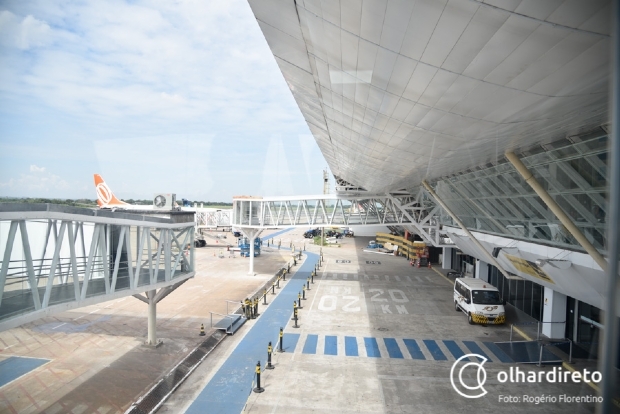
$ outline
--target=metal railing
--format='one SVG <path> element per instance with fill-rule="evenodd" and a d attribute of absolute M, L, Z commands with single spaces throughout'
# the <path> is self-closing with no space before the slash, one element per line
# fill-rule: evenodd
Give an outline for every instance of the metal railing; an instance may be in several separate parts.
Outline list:
<path fill-rule="evenodd" d="M 236 309 L 234 310 L 232 314 L 234 314 L 238 312 L 241 307 L 241 302 L 243 301 L 239 301 L 225 300 L 226 304 L 226 311 L 227 315 L 231 315 L 230 311 L 229 310 L 229 303 L 233 303 L 238 305 Z"/>
<path fill-rule="evenodd" d="M 552 322 L 537 321 L 535 322 L 525 322 L 513 324 L 511 324 L 510 335 L 510 342 L 512 342 L 513 332 L 513 327 L 516 325 L 532 325 L 536 324 L 537 326 L 537 336 L 536 340 L 539 341 L 540 339 L 541 328 L 541 324 L 546 324 L 544 323 L 553 324 L 557 323 L 560 324 L 566 323 L 566 321 L 558 322 L 550 321 Z"/>
<path fill-rule="evenodd" d="M 232 325 L 234 324 L 235 318 L 231 315 L 228 314 L 226 315 L 214 312 L 210 312 L 210 325 L 212 329 L 213 327 L 213 316 L 214 314 L 223 317 L 222 321 L 228 319 L 232 322 L 226 326 L 226 332 L 229 333 L 232 331 Z"/>
<path fill-rule="evenodd" d="M 564 341 L 556 342 L 544 344 L 540 343 L 539 360 L 537 366 L 541 367 L 542 363 L 543 349 L 548 346 L 554 346 L 561 345 L 567 343 L 569 343 L 569 359 L 568 363 L 572 363 L 572 359 L 573 341 L 569 339 L 567 339 Z"/>

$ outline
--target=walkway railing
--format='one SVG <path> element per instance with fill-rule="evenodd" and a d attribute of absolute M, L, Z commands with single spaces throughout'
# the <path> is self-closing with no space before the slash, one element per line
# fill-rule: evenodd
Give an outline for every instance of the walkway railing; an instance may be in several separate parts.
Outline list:
<path fill-rule="evenodd" d="M 421 189 L 417 196 L 409 194 L 393 194 L 356 196 L 348 195 L 330 195 L 283 197 L 233 197 L 233 209 L 232 226 L 239 228 L 251 228 L 262 229 L 269 228 L 302 227 L 361 226 L 381 225 L 390 226 L 397 225 L 414 230 L 435 247 L 453 247 L 453 244 L 446 244 L 440 232 L 439 217 L 440 207 L 431 203 Z"/>
<path fill-rule="evenodd" d="M 53 313 L 173 285 L 194 275 L 193 223 L 172 223 L 170 219 L 117 212 L 43 204 L 0 203 L 0 330 L 8 329 Z"/>
<path fill-rule="evenodd" d="M 544 347 L 551 346 L 555 346 L 562 345 L 568 343 L 569 343 L 569 359 L 568 363 L 572 363 L 572 359 L 573 341 L 569 339 L 565 339 L 567 340 L 557 342 L 540 344 L 539 361 L 537 365 L 540 366 L 542 365 L 543 353 L 543 351 Z"/>
<path fill-rule="evenodd" d="M 524 322 L 513 324 L 511 324 L 510 335 L 510 342 L 512 342 L 513 332 L 514 325 L 515 326 L 522 326 L 533 325 L 537 325 L 537 335 L 536 340 L 540 340 L 541 326 L 541 324 L 564 324 L 567 322 L 565 321 L 559 322 L 555 321 L 547 322 L 541 321 L 537 321 L 535 322 Z"/>

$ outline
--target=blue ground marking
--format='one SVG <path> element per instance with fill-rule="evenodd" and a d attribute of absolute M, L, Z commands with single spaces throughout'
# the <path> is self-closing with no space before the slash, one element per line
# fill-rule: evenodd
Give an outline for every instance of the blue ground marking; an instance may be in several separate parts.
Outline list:
<path fill-rule="evenodd" d="M 404 358 L 402 353 L 395 339 L 393 338 L 384 338 L 384 342 L 386 346 L 390 358 L 400 358 L 400 359 Z"/>
<path fill-rule="evenodd" d="M 496 345 L 492 342 L 483 342 L 484 345 L 503 363 L 513 363 L 514 361 L 507 355 Z"/>
<path fill-rule="evenodd" d="M 0 362 L 0 387 L 1 387 L 31 371 L 50 361 L 47 359 L 30 358 L 16 357 L 12 356 Z"/>
<path fill-rule="evenodd" d="M 337 336 L 325 336 L 324 354 L 327 355 L 337 355 Z"/>
<path fill-rule="evenodd" d="M 303 349 L 302 353 L 305 354 L 316 354 L 317 343 L 318 339 L 318 335 L 310 334 L 309 334 L 306 339 Z"/>
<path fill-rule="evenodd" d="M 463 341 L 463 343 L 468 349 L 474 353 L 478 354 L 488 359 L 489 362 L 493 362 L 493 360 L 487 356 L 484 352 L 476 342 L 472 341 Z"/>
<path fill-rule="evenodd" d="M 381 356 L 376 338 L 371 338 L 365 337 L 364 340 L 366 350 L 368 358 L 369 357 L 374 357 L 381 358 Z"/>
<path fill-rule="evenodd" d="M 358 351 L 358 346 L 356 338 L 354 337 L 345 336 L 345 355 L 348 356 L 359 356 Z"/>
<path fill-rule="evenodd" d="M 413 359 L 419 359 L 424 360 L 426 359 L 419 346 L 414 339 L 402 339 L 405 344 L 410 354 Z"/>
<path fill-rule="evenodd" d="M 285 352 L 289 352 L 292 353 L 294 352 L 298 342 L 300 335 L 301 334 L 284 333 L 283 338 L 283 348 Z"/>
<path fill-rule="evenodd" d="M 291 303 L 297 299 L 297 294 L 301 289 L 318 259 L 318 255 L 306 251 L 307 258 L 294 275 L 256 321 L 254 325 L 247 333 L 211 380 L 201 392 L 186 412 L 190 414 L 202 414 L 206 412 L 221 413 L 225 414 L 232 413 L 237 414 L 242 411 L 250 391 L 257 361 L 261 360 L 261 366 L 264 367 L 266 362 L 266 347 L 269 341 L 277 340 L 280 327 L 285 327 L 291 318 L 292 310 Z M 289 335 L 284 334 L 284 347 L 289 348 Z M 261 384 L 267 388 L 269 383 Z M 293 352 L 295 348 L 291 348 L 289 352 Z M 302 312 L 301 324 L 304 319 Z"/>
<path fill-rule="evenodd" d="M 447 360 L 447 358 L 441 350 L 434 340 L 423 340 L 424 343 L 431 354 L 435 360 Z"/>
<path fill-rule="evenodd" d="M 455 341 L 451 340 L 443 340 L 443 342 L 451 353 L 457 359 L 464 355 L 466 355 L 465 354 L 456 343 Z"/>
<path fill-rule="evenodd" d="M 269 239 L 271 239 L 289 231 L 293 230 L 295 228 L 289 228 L 282 230 L 261 238 L 262 241 L 266 241 Z"/>

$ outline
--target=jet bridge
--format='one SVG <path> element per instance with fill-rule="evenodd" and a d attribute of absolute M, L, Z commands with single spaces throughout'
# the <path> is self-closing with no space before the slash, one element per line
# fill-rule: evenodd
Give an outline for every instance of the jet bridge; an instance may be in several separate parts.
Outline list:
<path fill-rule="evenodd" d="M 446 237 L 441 232 L 439 217 L 443 212 L 428 192 L 421 188 L 415 195 L 406 192 L 377 195 L 355 195 L 345 194 L 306 196 L 272 197 L 238 196 L 233 198 L 232 225 L 244 233 L 249 240 L 251 247 L 255 238 L 266 228 L 355 226 L 398 225 L 413 233 L 417 233 L 430 244 L 436 247 L 454 247 L 454 244 L 446 243 Z M 253 254 L 250 254 L 250 274 L 253 274 Z"/>
<path fill-rule="evenodd" d="M 56 313 L 131 295 L 149 304 L 149 345 L 157 345 L 155 325 L 156 304 L 177 287 L 195 274 L 194 255 L 194 222 L 174 223 L 169 219 L 159 217 L 47 204 L 0 203 L 0 313 L 0 330 L 5 330 Z"/>
<path fill-rule="evenodd" d="M 255 197 L 241 196 L 233 198 L 233 212 L 232 225 L 240 230 L 297 227 L 374 226 L 378 225 L 393 226 L 402 226 L 411 232 L 417 233 L 430 244 L 437 247 L 451 247 L 455 246 L 444 242 L 444 237 L 440 233 L 439 216 L 442 212 L 441 207 L 421 188 L 416 195 L 404 193 L 377 195 L 350 195 L 346 194 L 284 197 Z"/>

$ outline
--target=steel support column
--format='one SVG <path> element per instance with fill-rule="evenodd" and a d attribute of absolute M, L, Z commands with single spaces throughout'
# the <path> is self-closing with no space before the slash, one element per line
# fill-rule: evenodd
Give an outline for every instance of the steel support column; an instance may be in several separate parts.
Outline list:
<path fill-rule="evenodd" d="M 151 290 L 147 292 L 148 302 L 148 328 L 147 345 L 152 346 L 157 346 L 156 317 L 156 307 L 157 303 L 156 298 L 156 290 Z"/>
<path fill-rule="evenodd" d="M 255 252 L 254 243 L 255 239 L 262 233 L 262 229 L 242 228 L 241 231 L 244 235 L 244 236 L 248 238 L 250 244 L 249 263 L 249 270 L 248 275 L 254 275 L 254 250 Z"/>
<path fill-rule="evenodd" d="M 607 262 L 604 258 L 588 240 L 561 208 L 536 179 L 530 171 L 516 155 L 512 152 L 506 152 L 505 155 L 518 172 L 565 227 L 601 268 L 603 271 L 607 271 Z"/>
<path fill-rule="evenodd" d="M 607 235 L 609 264 L 607 270 L 608 283 L 604 317 L 605 329 L 600 331 L 603 337 L 599 361 L 599 370 L 602 374 L 601 393 L 604 402 L 597 405 L 597 413 L 612 413 L 614 393 L 616 389 L 616 371 L 619 341 L 618 325 L 616 316 L 618 296 L 620 295 L 620 279 L 618 275 L 618 266 L 620 242 L 619 238 L 620 226 L 620 5 L 618 0 L 615 0 L 612 7 L 612 36 L 611 95 L 611 127 L 610 148 L 608 160 L 609 166 L 609 201 Z"/>
<path fill-rule="evenodd" d="M 428 192 L 442 207 L 452 218 L 470 238 L 476 245 L 485 255 L 488 260 L 489 258 L 489 263 L 492 263 L 505 277 L 509 277 L 509 274 L 503 268 L 496 259 L 496 258 L 491 255 L 477 239 L 467 228 L 464 224 L 438 196 L 429 184 L 423 179 L 422 184 Z"/>

